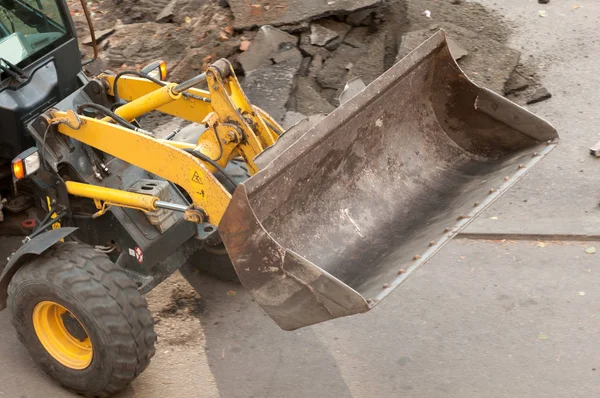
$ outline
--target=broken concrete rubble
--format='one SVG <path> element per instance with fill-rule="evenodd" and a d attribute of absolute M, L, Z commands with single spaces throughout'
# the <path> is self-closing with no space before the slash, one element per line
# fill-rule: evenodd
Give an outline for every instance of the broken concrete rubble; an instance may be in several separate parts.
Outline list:
<path fill-rule="evenodd" d="M 346 66 L 350 64 L 361 57 L 366 55 L 366 51 L 362 48 L 358 48 L 352 47 L 346 44 L 342 44 L 334 53 L 333 55 L 324 62 L 323 66 L 317 75 L 317 81 L 323 88 L 338 89 L 346 82 L 348 73 Z"/>
<path fill-rule="evenodd" d="M 294 94 L 295 100 L 295 111 L 305 115 L 311 115 L 319 113 L 330 113 L 335 109 L 325 98 L 321 96 L 316 85 L 312 79 L 298 75 L 296 82 Z"/>
<path fill-rule="evenodd" d="M 160 23 L 171 22 L 173 21 L 174 13 L 175 6 L 177 2 L 177 0 L 173 0 L 155 17 L 155 21 Z"/>
<path fill-rule="evenodd" d="M 255 163 L 259 169 L 263 169 L 283 152 L 292 145 L 307 132 L 324 119 L 325 116 L 321 114 L 316 114 L 302 119 L 287 129 L 287 131 L 281 135 L 276 143 L 265 150 L 254 159 Z"/>
<path fill-rule="evenodd" d="M 366 10 L 361 10 L 353 13 L 349 15 L 346 19 L 347 23 L 353 26 L 359 26 L 363 25 L 367 26 L 371 24 L 374 13 L 373 9 L 364 9 Z"/>
<path fill-rule="evenodd" d="M 296 46 L 297 38 L 270 26 L 265 26 L 260 29 L 248 51 L 238 57 L 246 75 L 242 83 L 242 87 L 252 102 L 263 109 L 267 109 L 271 116 L 278 121 L 282 120 L 286 112 L 286 106 L 294 85 L 294 78 L 300 69 L 303 59 L 302 55 Z"/>
<path fill-rule="evenodd" d="M 369 36 L 369 40 L 366 49 L 366 56 L 358 58 L 354 61 L 352 66 L 349 71 L 348 79 L 342 83 L 345 85 L 346 81 L 356 77 L 360 78 L 365 84 L 369 84 L 379 77 L 386 69 L 384 64 L 385 50 L 385 44 L 386 36 L 385 32 L 381 32 Z M 340 94 L 343 88 L 341 85 L 339 89 Z"/>
<path fill-rule="evenodd" d="M 337 37 L 325 44 L 324 46 L 328 51 L 333 51 L 339 47 L 348 33 L 351 29 L 351 26 L 345 23 L 337 21 L 333 19 L 328 18 L 317 21 L 314 25 L 316 24 L 331 31 L 336 33 Z"/>
<path fill-rule="evenodd" d="M 344 38 L 343 43 L 356 48 L 361 48 L 364 44 L 364 38 L 368 36 L 369 34 L 368 28 L 364 27 L 358 27 L 360 28 L 355 28 L 350 31 Z"/>
<path fill-rule="evenodd" d="M 287 111 L 281 123 L 281 126 L 285 129 L 283 130 L 287 130 L 301 121 L 306 118 L 306 116 L 300 113 L 292 111 Z"/>
<path fill-rule="evenodd" d="M 302 58 L 298 50 L 294 48 L 298 55 L 296 58 L 290 58 L 278 64 L 269 65 L 265 65 L 247 75 L 242 83 L 242 87 L 253 104 L 264 109 L 268 110 L 269 114 L 278 122 L 282 120 L 286 112 L 286 104 L 292 91 L 294 84 L 294 79 L 300 67 Z"/>
<path fill-rule="evenodd" d="M 309 77 L 316 77 L 320 70 L 322 69 L 324 60 L 322 56 L 317 54 L 318 55 L 313 56 L 309 65 L 308 74 Z"/>
<path fill-rule="evenodd" d="M 259 31 L 248 50 L 239 56 L 239 61 L 246 73 L 250 72 L 258 68 L 265 63 L 270 63 L 272 58 L 283 52 L 282 50 L 285 46 L 289 49 L 296 48 L 297 37 L 270 26 L 262 26 Z"/>
<path fill-rule="evenodd" d="M 445 30 L 449 38 L 456 38 L 462 48 L 469 53 L 468 56 L 461 57 L 459 63 L 461 67 L 469 77 L 478 84 L 488 88 L 498 93 L 503 93 L 504 85 L 519 62 L 520 52 L 480 33 L 449 23 L 440 23 L 426 29 L 406 33 L 403 37 L 397 56 L 397 61 L 405 56 L 433 34 L 433 33 L 441 28 Z"/>
<path fill-rule="evenodd" d="M 338 98 L 348 80 L 358 76 L 368 84 L 438 29 L 443 27 L 448 33 L 450 50 L 461 66 L 475 82 L 498 92 L 502 92 L 523 105 L 540 86 L 530 74 L 525 74 L 526 82 L 513 82 L 515 65 L 519 60 L 519 53 L 507 47 L 508 31 L 501 21 L 481 5 L 468 2 L 456 5 L 440 0 L 342 0 L 331 1 L 311 0 L 231 0 L 231 8 L 222 8 L 217 0 L 203 0 L 201 6 L 194 0 L 135 0 L 108 7 L 112 20 L 102 18 L 97 25 L 100 34 L 105 29 L 115 29 L 104 42 L 101 56 L 111 69 L 140 67 L 154 59 L 164 59 L 168 62 L 170 80 L 181 81 L 201 72 L 218 59 L 224 57 L 229 59 L 252 100 L 281 120 L 288 110 L 303 113 L 331 111 L 338 103 Z M 255 25 L 260 20 L 278 26 L 240 31 L 240 27 Z M 76 27 L 87 35 L 87 23 L 81 18 L 74 16 Z M 434 19 L 423 18 L 423 9 L 431 10 Z M 114 18 L 121 20 L 124 25 L 114 26 Z"/>
<path fill-rule="evenodd" d="M 184 49 L 186 48 L 185 37 L 181 36 L 169 35 L 172 31 L 172 27 L 168 25 L 151 22 L 149 23 L 124 25 L 118 28 L 110 37 L 110 47 L 102 55 L 110 60 L 113 65 L 120 65 L 125 64 L 131 67 L 140 64 L 145 64 L 156 59 L 163 59 L 171 66 L 180 59 Z M 130 38 L 139 35 L 139 31 L 144 31 L 145 36 L 153 38 L 158 36 L 161 40 L 133 40 Z"/>
<path fill-rule="evenodd" d="M 525 90 L 529 87 L 530 83 L 529 79 L 528 79 L 519 72 L 515 70 L 505 84 L 504 91 L 504 95 L 510 95 Z"/>
<path fill-rule="evenodd" d="M 323 47 L 324 46 L 331 41 L 340 36 L 334 31 L 315 23 L 311 25 L 310 41 L 312 45 L 315 45 Z"/>
<path fill-rule="evenodd" d="M 450 37 L 448 37 L 447 40 L 449 49 L 454 59 L 458 61 L 469 54 L 469 52 L 460 45 L 457 41 Z"/>
<path fill-rule="evenodd" d="M 263 25 L 270 25 L 274 26 L 299 23 L 316 19 L 324 16 L 336 14 L 346 15 L 356 11 L 374 7 L 380 4 L 382 0 L 340 0 L 334 1 L 312 0 L 305 0 L 301 1 L 295 0 L 254 0 L 252 4 L 246 0 L 229 0 L 229 4 L 234 16 L 236 29 L 246 29 Z"/>
<path fill-rule="evenodd" d="M 328 58 L 330 54 L 330 51 L 323 47 L 315 46 L 310 43 L 310 32 L 303 32 L 300 37 L 299 47 L 302 52 L 306 55 L 313 57 L 317 55 L 324 59 Z"/>
<path fill-rule="evenodd" d="M 551 93 L 544 87 L 540 87 L 528 98 L 527 103 L 528 104 L 532 104 L 547 100 L 548 99 L 552 97 Z"/>

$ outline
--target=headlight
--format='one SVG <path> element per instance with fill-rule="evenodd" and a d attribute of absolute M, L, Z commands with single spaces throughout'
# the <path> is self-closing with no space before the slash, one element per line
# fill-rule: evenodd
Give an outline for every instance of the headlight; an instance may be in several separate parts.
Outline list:
<path fill-rule="evenodd" d="M 12 161 L 12 170 L 13 176 L 15 180 L 19 180 L 31 175 L 35 173 L 40 167 L 40 158 L 38 150 L 34 147 L 27 150 L 23 152 Z"/>

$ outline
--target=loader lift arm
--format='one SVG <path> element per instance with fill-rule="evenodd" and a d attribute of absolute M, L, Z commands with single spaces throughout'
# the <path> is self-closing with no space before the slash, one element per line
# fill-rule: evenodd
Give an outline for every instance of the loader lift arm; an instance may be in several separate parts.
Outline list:
<path fill-rule="evenodd" d="M 151 111 L 156 110 L 195 122 L 205 124 L 214 132 L 201 135 L 197 145 L 159 139 L 116 123 L 109 117 L 98 119 L 77 114 L 73 111 L 51 111 L 46 116 L 48 124 L 57 126 L 59 132 L 157 175 L 182 187 L 191 198 L 192 206 L 184 211 L 184 218 L 195 223 L 207 222 L 218 225 L 232 196 L 213 175 L 218 166 L 224 168 L 230 160 L 237 156 L 242 156 L 252 175 L 259 170 L 252 160 L 265 149 L 276 141 L 280 127 L 261 110 L 251 105 L 242 90 L 228 61 L 221 60 L 211 66 L 206 73 L 209 91 L 187 88 L 187 81 L 179 85 L 172 83 L 159 87 L 153 82 L 138 77 L 120 76 L 117 83 L 119 96 L 130 101 L 115 111 L 118 116 L 130 121 Z M 66 189 L 70 194 L 94 199 L 101 215 L 107 205 L 131 207 L 145 211 L 156 210 L 156 200 L 148 200 L 148 195 L 138 194 L 86 184 L 69 182 Z M 101 75 L 110 95 L 114 95 L 115 76 Z M 197 77 L 196 82 L 204 80 Z"/>

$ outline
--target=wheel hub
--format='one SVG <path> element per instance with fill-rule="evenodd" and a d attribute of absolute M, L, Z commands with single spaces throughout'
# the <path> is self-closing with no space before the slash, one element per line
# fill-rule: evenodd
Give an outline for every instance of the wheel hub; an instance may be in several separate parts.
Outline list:
<path fill-rule="evenodd" d="M 83 326 L 73 314 L 60 304 L 50 301 L 42 301 L 35 306 L 32 316 L 34 329 L 41 344 L 54 359 L 66 367 L 77 370 L 82 370 L 86 368 L 91 364 L 93 357 L 93 348 L 89 337 Z"/>

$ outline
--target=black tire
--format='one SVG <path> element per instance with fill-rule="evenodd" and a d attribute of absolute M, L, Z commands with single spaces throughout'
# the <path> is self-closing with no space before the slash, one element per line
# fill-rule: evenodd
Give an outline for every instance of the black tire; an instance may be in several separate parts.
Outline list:
<path fill-rule="evenodd" d="M 146 368 L 155 352 L 156 335 L 154 331 L 154 323 L 145 300 L 138 291 L 136 285 L 123 270 L 109 260 L 107 256 L 86 245 L 70 242 L 57 245 L 21 268 L 14 276 L 8 288 L 8 306 L 12 314 L 12 321 L 19 339 L 29 351 L 32 357 L 48 375 L 65 387 L 83 395 L 97 397 L 107 397 L 124 388 Z M 40 342 L 33 323 L 34 309 L 48 302 L 58 304 L 68 310 L 89 337 L 92 348 L 91 363 L 84 369 L 78 370 L 65 366 L 49 353 Z M 65 320 L 65 313 L 59 317 L 64 323 L 64 328 L 72 334 Z"/>
<path fill-rule="evenodd" d="M 229 282 L 235 282 L 239 283 L 239 279 L 224 246 L 221 243 L 221 245 L 214 247 L 205 246 L 189 258 L 188 262 L 194 267 L 202 272 L 222 281 Z"/>

